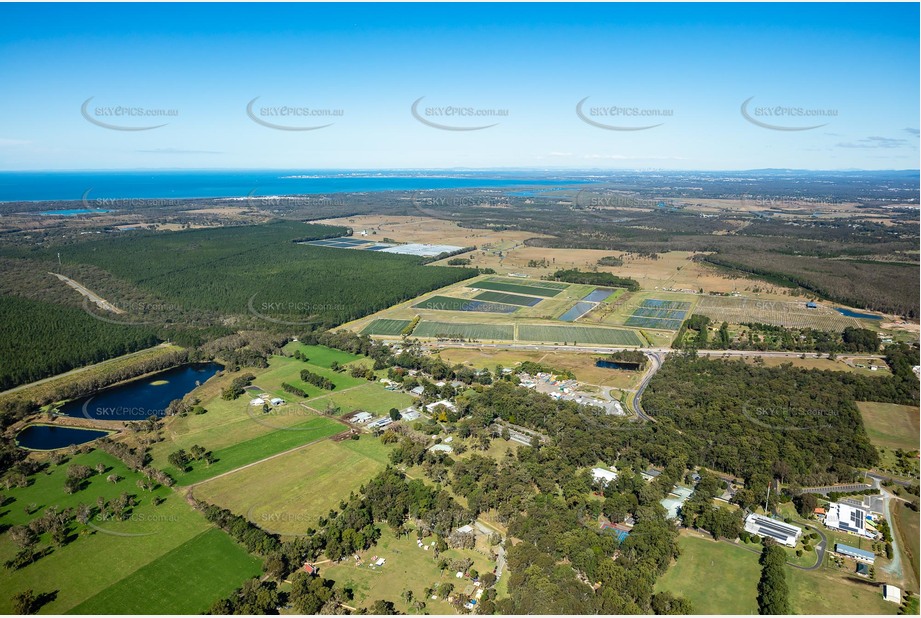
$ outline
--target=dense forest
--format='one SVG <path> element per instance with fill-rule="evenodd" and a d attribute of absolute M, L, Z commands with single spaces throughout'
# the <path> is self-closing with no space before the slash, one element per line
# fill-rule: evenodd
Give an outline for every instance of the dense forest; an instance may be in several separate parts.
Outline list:
<path fill-rule="evenodd" d="M 135 233 L 99 241 L 88 241 L 49 249 L 6 249 L 3 264 L 10 266 L 10 280 L 4 279 L 0 308 L 4 329 L 0 341 L 0 388 L 5 389 L 168 340 L 186 346 L 196 346 L 233 332 L 227 324 L 278 332 L 323 329 L 360 317 L 476 274 L 472 269 L 425 266 L 421 258 L 366 251 L 314 247 L 297 244 L 298 240 L 342 235 L 346 229 L 288 221 L 269 224 L 165 233 Z M 125 313 L 112 314 L 93 307 L 82 308 L 80 295 L 44 271 L 57 250 L 61 250 L 62 264 L 53 268 L 104 295 Z"/>
<path fill-rule="evenodd" d="M 638 281 L 628 277 L 621 277 L 605 272 L 583 271 L 576 269 L 571 269 L 567 270 L 557 270 L 551 277 L 553 280 L 571 283 L 619 287 L 625 288 L 630 291 L 638 291 L 640 288 Z"/>
<path fill-rule="evenodd" d="M 798 369 L 791 366 L 765 367 L 738 361 L 711 360 L 690 354 L 671 356 L 652 380 L 644 396 L 644 408 L 660 422 L 671 424 L 693 438 L 687 444 L 696 445 L 697 455 L 705 465 L 746 478 L 756 474 L 770 474 L 780 471 L 783 478 L 807 484 L 820 479 L 851 480 L 854 468 L 874 466 L 879 457 L 868 439 L 855 399 L 877 400 L 888 391 L 899 387 L 885 382 L 899 378 L 873 378 L 840 372 Z"/>
<path fill-rule="evenodd" d="M 6 390 L 15 386 L 67 371 L 77 367 L 98 362 L 154 345 L 160 341 L 154 328 L 115 325 L 95 319 L 81 309 L 13 296 L 0 296 L 0 321 L 3 325 L 3 334 L 0 338 L 0 390 Z"/>
<path fill-rule="evenodd" d="M 758 351 L 783 351 L 828 353 L 866 353 L 875 354 L 879 352 L 880 340 L 877 332 L 869 329 L 847 327 L 841 332 L 819 330 L 811 328 L 791 328 L 754 322 L 741 323 L 742 328 L 735 337 L 731 335 L 728 323 L 724 322 L 713 332 L 715 325 L 708 316 L 693 314 L 683 324 L 673 343 L 673 348 L 753 350 Z"/>

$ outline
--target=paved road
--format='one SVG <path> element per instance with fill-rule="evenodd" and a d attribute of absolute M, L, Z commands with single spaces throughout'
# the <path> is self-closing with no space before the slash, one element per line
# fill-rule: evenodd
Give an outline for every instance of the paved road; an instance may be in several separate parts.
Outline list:
<path fill-rule="evenodd" d="M 868 472 L 866 476 L 877 481 L 881 483 L 885 481 L 890 481 L 894 483 L 898 484 L 904 487 L 908 487 L 912 485 L 912 482 L 881 474 L 873 472 Z"/>
<path fill-rule="evenodd" d="M 654 375 L 662 365 L 662 360 L 658 353 L 647 353 L 646 355 L 650 362 L 650 367 L 636 391 L 633 398 L 633 406 L 636 413 L 642 420 L 655 422 L 655 419 L 645 413 L 642 407 L 641 398 L 643 393 Z"/>

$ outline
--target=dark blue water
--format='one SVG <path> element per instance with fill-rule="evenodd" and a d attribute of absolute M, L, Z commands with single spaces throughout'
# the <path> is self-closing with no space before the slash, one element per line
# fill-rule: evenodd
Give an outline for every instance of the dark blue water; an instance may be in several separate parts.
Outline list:
<path fill-rule="evenodd" d="M 594 290 L 584 297 L 582 300 L 592 302 L 600 302 L 604 300 L 613 294 L 615 290 L 600 288 Z"/>
<path fill-rule="evenodd" d="M 596 306 L 597 303 L 580 301 L 576 303 L 573 307 L 559 317 L 558 319 L 562 321 L 572 322 L 583 315 L 588 312 Z"/>
<path fill-rule="evenodd" d="M 105 431 L 70 427 L 43 425 L 30 425 L 16 435 L 16 441 L 19 446 L 27 449 L 40 450 L 52 450 L 86 443 L 104 436 L 110 432 Z"/>
<path fill-rule="evenodd" d="M 639 368 L 639 364 L 635 363 L 624 363 L 606 360 L 596 360 L 596 366 L 598 367 L 618 369 L 627 370 L 635 370 Z"/>
<path fill-rule="evenodd" d="M 875 315 L 856 312 L 849 309 L 841 308 L 835 308 L 836 311 L 845 316 L 855 318 L 878 320 L 882 320 L 882 316 Z"/>
<path fill-rule="evenodd" d="M 183 366 L 171 369 L 101 391 L 93 396 L 72 401 L 61 407 L 60 414 L 73 417 L 83 417 L 100 420 L 139 421 L 155 416 L 162 417 L 171 400 L 180 399 L 223 368 L 218 363 L 204 363 Z M 154 382 L 166 381 L 165 384 L 155 385 Z"/>
<path fill-rule="evenodd" d="M 139 171 L 31 172 L 0 172 L 0 201 L 82 200 L 91 207 L 106 205 L 95 200 L 137 198 L 199 198 L 318 194 L 399 190 L 404 191 L 471 188 L 559 187 L 583 184 L 588 181 L 571 178 L 538 176 L 525 174 L 477 173 L 385 172 L 354 172 L 283 170 L 226 170 L 222 171 Z"/>

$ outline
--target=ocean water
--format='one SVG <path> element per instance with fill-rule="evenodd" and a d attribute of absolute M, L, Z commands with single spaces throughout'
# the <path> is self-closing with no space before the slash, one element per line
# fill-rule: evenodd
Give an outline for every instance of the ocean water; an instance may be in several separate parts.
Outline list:
<path fill-rule="evenodd" d="M 150 171 L 0 172 L 0 201 L 80 200 L 93 204 L 95 200 L 139 198 L 147 199 L 235 197 L 391 191 L 417 191 L 440 189 L 482 188 L 507 189 L 530 187 L 559 188 L 583 184 L 588 181 L 571 177 L 549 177 L 537 174 L 421 172 L 343 172 L 291 170 L 230 170 L 226 171 Z"/>

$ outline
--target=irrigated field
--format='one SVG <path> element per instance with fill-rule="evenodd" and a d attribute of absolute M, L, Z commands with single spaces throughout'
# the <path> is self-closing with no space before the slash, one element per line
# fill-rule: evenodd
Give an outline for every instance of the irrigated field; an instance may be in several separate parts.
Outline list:
<path fill-rule="evenodd" d="M 547 343 L 577 343 L 611 345 L 639 346 L 643 345 L 638 335 L 633 331 L 611 328 L 572 326 L 550 325 L 520 324 L 518 328 L 518 340 Z"/>
<path fill-rule="evenodd" d="M 358 440 L 324 441 L 203 484 L 195 489 L 195 496 L 245 517 L 267 531 L 280 534 L 304 534 L 309 527 L 316 527 L 318 518 L 326 515 L 353 491 L 357 491 L 369 479 L 386 467 L 390 448 L 369 435 L 364 435 Z"/>
<path fill-rule="evenodd" d="M 522 295 L 491 291 L 485 291 L 474 297 L 474 300 L 502 303 L 520 306 L 533 306 L 542 301 L 544 299 L 539 297 L 523 296 Z"/>
<path fill-rule="evenodd" d="M 417 337 L 428 337 L 433 338 L 442 336 L 447 337 L 486 340 L 514 340 L 514 327 L 510 324 L 464 323 L 454 323 L 423 321 L 415 329 L 413 335 Z"/>
<path fill-rule="evenodd" d="M 443 311 L 469 311 L 489 313 L 512 313 L 518 309 L 517 306 L 492 302 L 486 302 L 474 300 L 436 295 L 412 306 L 418 309 L 429 309 Z"/>
<path fill-rule="evenodd" d="M 527 284 L 519 283 L 511 283 L 500 280 L 495 280 L 487 279 L 470 284 L 469 286 L 477 289 L 501 291 L 543 297 L 554 297 L 567 287 L 564 283 L 562 287 L 550 287 L 539 285 L 535 285 L 529 280 Z"/>
<path fill-rule="evenodd" d="M 384 319 L 376 319 L 362 330 L 361 334 L 388 336 L 399 336 L 406 327 L 410 325 L 410 320 Z"/>

